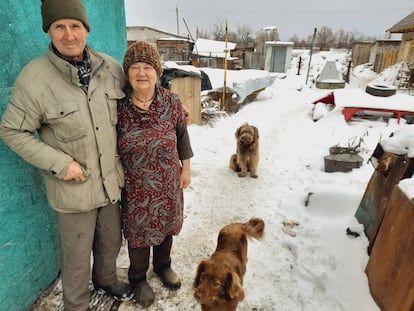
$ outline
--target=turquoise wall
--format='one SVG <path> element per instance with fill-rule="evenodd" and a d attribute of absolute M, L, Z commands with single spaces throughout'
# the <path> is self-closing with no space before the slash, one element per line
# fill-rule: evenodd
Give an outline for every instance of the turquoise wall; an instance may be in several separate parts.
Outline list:
<path fill-rule="evenodd" d="M 42 172 L 23 161 L 8 149 L 0 139 L 0 277 L 0 310 L 15 311 L 27 311 L 33 303 L 56 278 L 60 268 L 59 246 L 53 212 L 47 202 L 43 181 Z M 0 7 L 0 116 L 4 112 L 15 80 L 22 67 L 32 59 L 46 52 L 49 39 L 42 29 L 40 10 L 41 0 L 0 0 Z M 126 48 L 126 32 L 124 0 L 83 0 L 88 12 L 91 31 L 87 43 L 95 49 L 106 53 L 121 61 Z"/>

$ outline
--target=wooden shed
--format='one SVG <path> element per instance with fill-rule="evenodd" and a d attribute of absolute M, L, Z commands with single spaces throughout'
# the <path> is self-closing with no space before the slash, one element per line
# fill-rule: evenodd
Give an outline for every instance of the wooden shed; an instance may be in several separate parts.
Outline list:
<path fill-rule="evenodd" d="M 176 38 L 161 38 L 156 40 L 156 45 L 161 57 L 161 61 L 172 61 L 185 64 L 190 64 L 192 51 L 193 51 L 194 43 L 192 40 Z"/>
<path fill-rule="evenodd" d="M 193 40 L 186 37 L 177 35 L 159 30 L 154 28 L 143 26 L 127 26 L 127 40 L 128 46 L 137 41 L 145 41 L 158 49 L 162 61 L 172 61 L 189 63 L 194 44 Z"/>
<path fill-rule="evenodd" d="M 390 35 L 391 38 L 391 34 L 402 34 L 401 39 L 389 39 L 378 40 L 375 42 L 355 42 L 352 47 L 352 63 L 354 67 L 360 64 L 367 63 L 371 63 L 375 72 L 379 73 L 388 67 L 398 63 L 407 63 L 409 68 L 412 68 L 414 64 L 414 12 L 413 12 L 386 30 Z"/>
<path fill-rule="evenodd" d="M 242 43 L 237 46 L 231 53 L 232 56 L 238 58 L 232 63 L 234 64 L 232 69 L 260 69 L 260 59 L 263 53 L 256 52 L 256 48 L 254 43 L 250 43 L 244 44 Z"/>
<path fill-rule="evenodd" d="M 361 64 L 364 64 L 369 63 L 371 49 L 374 44 L 374 42 L 354 42 L 352 45 L 352 63 L 353 67 L 355 67 Z"/>
<path fill-rule="evenodd" d="M 382 72 L 386 68 L 395 64 L 398 62 L 398 56 L 400 48 L 401 40 L 385 39 L 383 40 L 377 40 L 372 47 L 370 55 L 369 63 L 373 64 L 373 70 L 378 73 Z"/>
<path fill-rule="evenodd" d="M 390 33 L 401 33 L 402 35 L 401 42 L 398 54 L 397 62 L 405 62 L 409 64 L 414 64 L 414 12 L 413 12 L 395 24 L 387 30 Z"/>

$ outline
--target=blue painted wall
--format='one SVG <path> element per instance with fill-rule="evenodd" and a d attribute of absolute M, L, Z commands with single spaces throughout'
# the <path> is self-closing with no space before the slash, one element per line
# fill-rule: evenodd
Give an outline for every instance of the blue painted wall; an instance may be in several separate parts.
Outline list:
<path fill-rule="evenodd" d="M 0 304 L 0 310 L 15 311 L 27 311 L 33 303 L 56 278 L 60 268 L 59 244 L 53 212 L 47 202 L 43 181 L 42 172 L 23 161 L 6 147 L 0 139 Z M 46 52 L 49 41 L 48 36 L 42 31 L 40 9 L 41 0 L 0 0 L 0 116 L 4 112 L 15 80 L 22 67 L 32 59 Z M 127 46 L 124 4 L 124 0 L 84 0 L 91 27 L 88 44 L 95 49 L 107 53 L 121 62 Z"/>

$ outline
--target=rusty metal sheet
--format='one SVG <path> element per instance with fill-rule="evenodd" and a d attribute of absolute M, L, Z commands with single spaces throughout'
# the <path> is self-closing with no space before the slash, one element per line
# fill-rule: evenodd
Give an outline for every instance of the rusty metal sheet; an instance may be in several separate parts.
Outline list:
<path fill-rule="evenodd" d="M 373 159 L 378 159 L 378 161 L 370 161 L 377 166 L 368 184 L 355 215 L 360 224 L 364 224 L 364 229 L 369 241 L 368 253 L 370 253 L 375 241 L 377 233 L 382 221 L 384 213 L 394 185 L 398 184 L 401 179 L 407 177 L 411 177 L 413 173 L 414 163 L 413 159 L 408 158 L 403 155 L 397 155 L 383 151 L 379 144 L 373 154 Z"/>
<path fill-rule="evenodd" d="M 387 205 L 381 226 L 379 230 L 366 268 L 366 272 L 368 277 L 371 293 L 376 302 L 382 310 L 393 311 L 409 311 L 414 310 L 414 228 L 414 204 L 397 185 L 394 187 Z"/>

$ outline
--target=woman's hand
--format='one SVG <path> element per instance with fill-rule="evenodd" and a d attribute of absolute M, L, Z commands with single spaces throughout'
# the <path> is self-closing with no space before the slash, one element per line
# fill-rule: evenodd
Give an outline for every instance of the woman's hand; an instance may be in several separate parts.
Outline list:
<path fill-rule="evenodd" d="M 187 187 L 191 182 L 190 162 L 190 159 L 188 159 L 182 161 L 182 169 L 180 177 L 180 188 L 183 189 L 187 188 Z"/>

